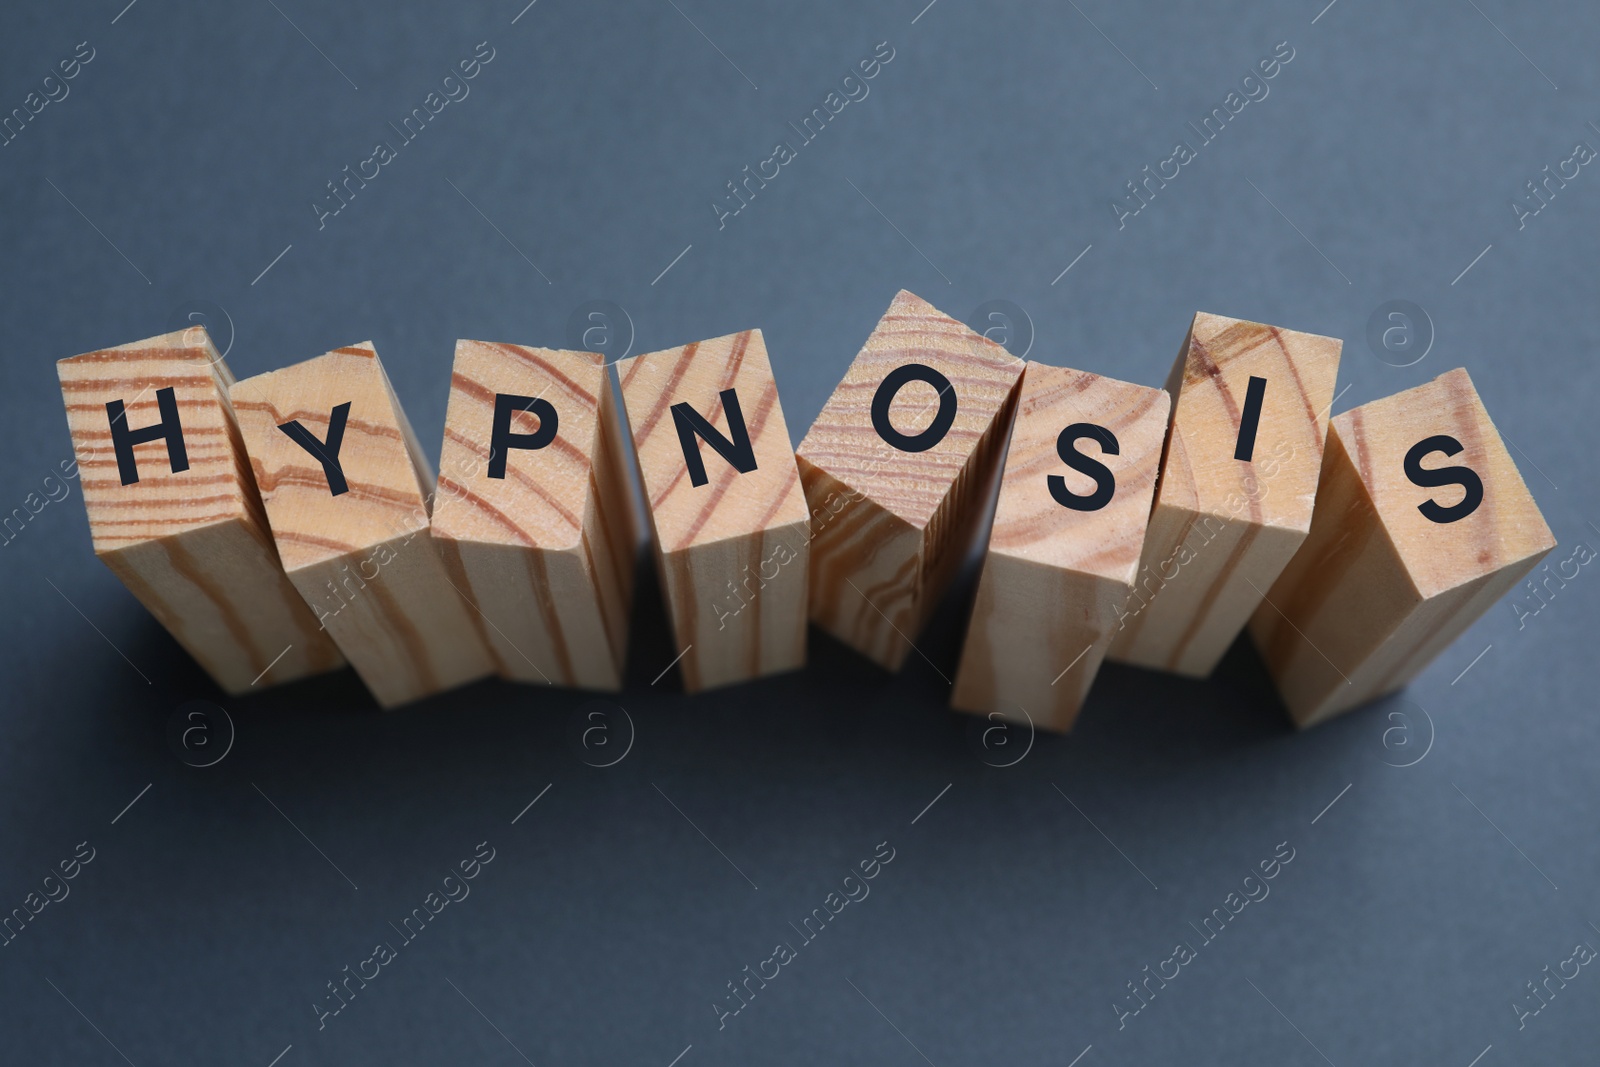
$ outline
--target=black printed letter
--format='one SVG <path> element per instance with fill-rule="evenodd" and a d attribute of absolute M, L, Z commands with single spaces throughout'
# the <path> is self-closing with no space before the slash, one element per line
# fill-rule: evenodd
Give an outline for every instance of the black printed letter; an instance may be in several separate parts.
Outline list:
<path fill-rule="evenodd" d="M 349 401 L 332 408 L 330 416 L 328 433 L 326 441 L 319 441 L 297 420 L 281 424 L 277 427 L 319 461 L 322 466 L 331 494 L 337 496 L 349 491 L 338 457 L 349 412 L 351 405 Z"/>
<path fill-rule="evenodd" d="M 740 473 L 748 473 L 757 469 L 753 446 L 744 422 L 736 390 L 724 389 L 719 394 L 733 439 L 725 437 L 690 405 L 681 402 L 671 406 L 672 413 L 692 485 L 697 487 L 707 484 L 708 480 L 696 435 L 708 444 Z"/>
<path fill-rule="evenodd" d="M 1463 451 L 1464 445 L 1449 435 L 1435 435 L 1418 442 L 1408 452 L 1404 460 L 1404 471 L 1409 480 L 1420 487 L 1433 488 L 1456 484 L 1462 486 L 1464 493 L 1463 499 L 1455 505 L 1445 507 L 1430 499 L 1417 506 L 1418 510 L 1427 518 L 1436 523 L 1445 524 L 1457 521 L 1471 515 L 1481 504 L 1484 494 L 1483 484 L 1478 474 L 1464 465 L 1428 469 L 1421 466 L 1421 459 L 1437 451 L 1451 457 Z"/>
<path fill-rule="evenodd" d="M 122 485 L 136 484 L 139 480 L 133 449 L 135 445 L 161 439 L 166 441 L 170 467 L 173 473 L 187 471 L 189 466 L 174 389 L 170 387 L 158 389 L 156 395 L 161 420 L 156 424 L 133 431 L 127 425 L 124 401 L 120 400 L 107 402 L 106 407 L 114 449 Z"/>
<path fill-rule="evenodd" d="M 935 447 L 947 434 L 957 413 L 957 399 L 950 380 L 938 371 L 925 365 L 913 363 L 897 367 L 885 377 L 876 391 L 871 408 L 871 417 L 874 428 L 887 443 L 904 452 L 923 452 Z M 915 435 L 902 434 L 891 425 L 889 418 L 890 406 L 903 386 L 913 380 L 925 382 L 939 391 L 939 408 L 928 428 Z"/>
<path fill-rule="evenodd" d="M 1070 492 L 1063 477 L 1059 475 L 1048 475 L 1047 484 L 1052 497 L 1061 505 L 1073 510 L 1089 512 L 1101 509 L 1112 501 L 1115 490 L 1115 478 L 1113 472 L 1102 463 L 1077 451 L 1074 446 L 1079 439 L 1088 438 L 1095 440 L 1106 455 L 1120 455 L 1119 444 L 1114 434 L 1105 427 L 1090 423 L 1078 423 L 1067 426 L 1058 436 L 1057 451 L 1060 458 L 1068 467 L 1093 479 L 1097 488 L 1090 496 L 1080 496 Z"/>
<path fill-rule="evenodd" d="M 1242 412 L 1234 456 L 1235 460 L 1248 461 L 1252 459 L 1267 382 L 1263 377 L 1251 376 L 1249 380 L 1245 402 Z"/>
<path fill-rule="evenodd" d="M 513 448 L 535 450 L 543 448 L 552 442 L 557 434 L 559 419 L 556 409 L 545 400 L 512 394 L 496 393 L 491 437 L 491 448 L 487 472 L 488 478 L 505 479 L 508 450 Z M 513 433 L 510 428 L 513 414 L 520 411 L 530 412 L 539 419 L 538 429 L 532 433 Z"/>

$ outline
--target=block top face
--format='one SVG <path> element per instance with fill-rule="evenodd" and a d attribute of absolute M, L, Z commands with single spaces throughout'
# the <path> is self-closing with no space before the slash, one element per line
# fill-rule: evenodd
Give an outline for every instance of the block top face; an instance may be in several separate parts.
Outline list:
<path fill-rule="evenodd" d="M 500 545 L 562 550 L 580 544 L 600 426 L 600 405 L 608 401 L 604 355 L 585 351 L 564 351 L 459 339 L 456 346 L 432 524 L 433 536 Z M 497 478 L 491 464 L 498 395 L 536 401 L 512 411 L 508 426 L 510 446 L 502 449 L 506 463 Z"/>
<path fill-rule="evenodd" d="M 1002 347 L 905 290 L 898 293 L 796 450 L 798 455 L 918 529 L 926 528 L 961 471 L 976 443 L 1004 405 L 1025 365 Z M 926 451 L 906 452 L 889 443 L 875 428 L 872 413 L 876 394 L 890 372 L 911 364 L 920 364 L 942 374 L 951 384 L 956 403 L 953 420 L 943 438 Z M 914 435 L 931 427 L 940 416 L 941 391 L 924 380 L 910 380 L 899 389 L 889 407 L 888 422 L 899 434 Z"/>
<path fill-rule="evenodd" d="M 363 342 L 235 383 L 229 392 L 283 564 L 289 572 L 412 534 L 428 525 L 427 498 L 432 491 L 430 475 L 372 344 Z M 336 494 L 320 460 L 279 427 L 297 421 L 317 442 L 327 442 L 336 407 L 348 404 L 337 458 L 347 489 Z"/>
<path fill-rule="evenodd" d="M 1169 450 L 1157 502 L 1215 516 L 1300 531 L 1309 530 L 1343 341 L 1201 312 L 1196 314 L 1167 388 L 1175 396 Z M 1253 376 L 1265 380 L 1251 460 L 1235 459 Z"/>
<path fill-rule="evenodd" d="M 203 327 L 197 327 L 57 361 L 57 367 L 96 553 L 108 552 L 217 523 L 245 517 L 256 505 L 249 470 L 243 465 L 236 432 L 228 413 L 227 391 L 233 377 Z M 162 422 L 159 392 L 171 387 L 181 427 L 187 469 L 174 473 L 166 440 L 155 439 L 131 445 L 138 480 L 124 485 L 114 448 L 108 402 L 123 402 L 122 425 L 134 433 Z"/>
<path fill-rule="evenodd" d="M 761 331 L 750 330 L 667 350 L 640 355 L 618 363 L 623 398 L 660 550 L 670 552 L 809 519 L 792 448 Z M 757 467 L 743 474 L 706 442 L 695 437 L 708 481 L 693 486 L 672 407 L 686 403 L 719 433 L 730 440 L 729 419 L 719 394 L 735 389 Z"/>
<path fill-rule="evenodd" d="M 1137 573 L 1168 421 L 1170 398 L 1164 390 L 1035 362 L 1026 365 L 989 544 L 989 551 L 1131 585 Z M 1113 455 L 1090 426 L 1109 431 L 1117 449 Z M 1114 479 L 1108 501 L 1096 507 L 1098 491 L 1104 497 L 1106 475 Z M 1069 467 L 1059 450 L 1063 445 L 1077 456 Z M 1067 506 L 1056 498 L 1056 491 L 1064 491 L 1075 506 Z"/>
<path fill-rule="evenodd" d="M 1466 370 L 1456 368 L 1424 384 L 1345 412 L 1333 420 L 1333 428 L 1356 470 L 1378 517 L 1421 596 L 1428 597 L 1551 550 L 1556 542 L 1481 401 Z M 1481 501 L 1469 511 L 1467 507 L 1475 493 L 1445 469 L 1467 467 L 1481 484 Z M 1419 485 L 1407 472 L 1407 459 L 1415 449 L 1413 471 L 1424 484 Z M 1435 521 L 1420 509 L 1424 506 L 1446 522 Z M 1433 438 L 1450 437 L 1456 445 Z"/>

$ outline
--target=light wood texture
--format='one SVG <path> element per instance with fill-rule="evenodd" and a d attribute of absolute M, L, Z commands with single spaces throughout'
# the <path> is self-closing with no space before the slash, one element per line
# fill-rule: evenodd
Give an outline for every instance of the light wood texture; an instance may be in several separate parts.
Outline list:
<path fill-rule="evenodd" d="M 475 604 L 474 620 L 501 677 L 517 681 L 613 690 L 621 688 L 631 602 L 635 543 L 630 525 L 627 475 L 617 448 L 617 413 L 603 355 L 584 351 L 560 351 L 463 340 L 457 342 L 431 533 L 454 582 Z M 548 404 L 555 417 L 553 437 L 533 448 L 545 432 L 542 407 L 512 415 L 510 432 L 534 436 L 502 450 L 506 464 L 497 479 L 490 463 L 498 395 L 528 398 Z"/>
<path fill-rule="evenodd" d="M 1303 728 L 1402 687 L 1554 548 L 1555 541 L 1464 370 L 1455 369 L 1426 384 L 1353 409 L 1334 419 L 1322 468 L 1315 515 L 1307 541 L 1271 589 L 1251 621 L 1251 633 L 1295 722 Z M 1464 485 L 1418 485 L 1407 473 L 1407 454 L 1435 434 L 1455 438 L 1462 450 L 1452 456 L 1436 451 L 1416 459 L 1422 470 L 1467 467 L 1482 484 L 1481 502 L 1471 513 L 1444 523 L 1428 518 L 1420 508 L 1464 506 L 1472 496 Z"/>
<path fill-rule="evenodd" d="M 449 580 L 429 533 L 433 476 L 371 343 L 362 343 L 233 384 L 230 393 L 278 549 L 289 577 L 381 706 L 393 707 L 489 674 L 493 665 L 471 617 L 476 613 Z M 296 421 L 318 441 L 327 441 L 337 406 L 349 404 L 337 457 L 348 490 L 335 495 L 323 464 L 279 426 Z"/>
<path fill-rule="evenodd" d="M 1174 399 L 1168 442 L 1140 569 L 1108 656 L 1114 660 L 1201 678 L 1209 675 L 1303 541 L 1310 526 L 1342 342 L 1337 339 L 1198 312 L 1165 386 Z M 1243 425 L 1255 427 L 1249 460 L 1237 458 Z M 1252 379 L 1264 381 L 1258 403 L 1252 404 Z"/>
<path fill-rule="evenodd" d="M 622 394 L 647 499 L 666 601 L 673 624 L 685 689 L 696 691 L 796 668 L 804 665 L 809 524 L 790 439 L 761 332 L 750 330 L 618 362 Z M 721 394 L 734 390 L 756 467 L 743 473 L 702 439 L 692 439 L 703 464 L 705 482 L 698 486 L 680 436 L 678 405 L 687 405 L 724 438 L 737 444 Z"/>
<path fill-rule="evenodd" d="M 1024 373 L 987 551 L 952 695 L 952 707 L 1062 732 L 1072 727 L 1117 628 L 1117 611 L 1130 592 L 1140 558 L 1166 431 L 1170 400 L 1164 391 L 1074 370 L 1030 363 Z M 1102 467 L 1101 471 L 1075 458 L 1076 468 L 1065 465 L 1058 447 L 1066 429 L 1075 428 L 1069 450 Z M 1090 424 L 1110 432 L 1115 453 L 1080 428 Z M 1056 490 L 1067 493 L 1072 506 L 1057 501 Z"/>
<path fill-rule="evenodd" d="M 59 361 L 57 365 L 96 554 L 223 689 L 235 695 L 335 668 L 344 662 L 281 568 L 228 398 L 232 375 L 201 326 Z M 137 480 L 123 484 L 108 404 L 123 403 L 115 428 L 134 437 L 164 421 L 162 408 L 167 389 L 178 419 L 184 470 L 175 471 L 165 438 L 129 444 Z"/>
<path fill-rule="evenodd" d="M 802 481 L 813 518 L 810 616 L 820 627 L 889 670 L 898 669 L 961 562 L 985 509 L 986 490 L 999 464 L 1023 361 L 906 290 L 899 292 L 797 449 Z M 924 451 L 903 451 L 877 431 L 871 411 L 880 388 L 895 371 L 914 363 L 931 369 L 948 380 L 955 413 L 944 436 Z M 945 393 L 927 381 L 910 381 L 894 393 L 887 415 L 894 432 L 913 437 L 936 430 Z"/>

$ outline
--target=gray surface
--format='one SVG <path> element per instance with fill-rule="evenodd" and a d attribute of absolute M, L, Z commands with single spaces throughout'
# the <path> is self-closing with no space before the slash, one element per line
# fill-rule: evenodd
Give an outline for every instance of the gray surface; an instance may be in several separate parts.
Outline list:
<path fill-rule="evenodd" d="M 658 602 L 637 612 L 626 707 L 637 733 L 626 759 L 573 743 L 589 698 L 487 683 L 380 717 L 349 673 L 230 702 L 236 745 L 208 770 L 181 764 L 164 731 L 177 705 L 217 693 L 92 555 L 76 489 L 1 550 L 0 906 L 15 907 L 84 839 L 97 856 L 0 957 L 0 1059 L 32 1063 L 270 1063 L 440 1063 L 639 1064 L 724 1064 L 1054 1064 L 1143 1063 L 1472 1063 L 1592 1062 L 1600 978 L 1588 967 L 1520 1031 L 1512 1002 L 1583 940 L 1600 946 L 1593 648 L 1600 580 L 1589 567 L 1523 628 L 1502 603 L 1397 699 L 1300 736 L 1289 731 L 1253 651 L 1241 643 L 1207 684 L 1107 667 L 1072 738 L 1043 740 L 1008 770 L 943 706 L 965 611 L 959 593 L 895 678 L 816 635 L 805 673 L 693 699 L 678 695 Z M 571 311 L 591 299 L 627 308 L 642 352 L 755 325 L 765 329 L 793 434 L 802 434 L 897 287 L 962 316 L 989 298 L 1020 304 L 1037 328 L 1032 357 L 1158 384 L 1196 308 L 1344 337 L 1340 410 L 1467 365 L 1562 545 L 1600 544 L 1594 478 L 1596 167 L 1590 166 L 1519 232 L 1508 199 L 1580 139 L 1599 146 L 1593 3 L 1335 3 L 1185 5 L 982 5 L 952 0 L 858 4 L 570 3 L 439 5 L 187 4 L 9 6 L 0 18 L 0 105 L 10 109 L 84 38 L 97 57 L 0 157 L 0 239 L 6 312 L 0 503 L 17 507 L 70 450 L 52 360 L 157 333 L 202 301 L 227 309 L 241 377 L 371 337 L 424 441 L 439 440 L 453 338 L 563 345 Z M 1120 233 L 1107 201 L 1283 39 L 1297 55 L 1221 136 Z M 750 207 L 719 232 L 708 202 L 883 39 L 896 58 Z M 497 53 L 470 89 L 321 232 L 307 204 L 484 39 Z M 898 851 L 871 888 L 720 1032 L 711 1005 L 884 839 Z M 484 839 L 497 858 L 379 978 L 320 1032 L 311 1005 Z M 1114 1002 L 1284 840 L 1296 858 L 1144 1011 L 1119 1030 Z M 1438 336 L 1423 362 L 1395 370 L 1364 341 L 1372 309 L 1397 297 L 1426 307 Z"/>

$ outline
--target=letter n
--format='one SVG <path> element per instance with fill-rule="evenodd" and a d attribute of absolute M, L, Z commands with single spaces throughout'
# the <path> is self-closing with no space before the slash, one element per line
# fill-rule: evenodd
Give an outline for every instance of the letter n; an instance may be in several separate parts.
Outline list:
<path fill-rule="evenodd" d="M 672 405 L 671 410 L 692 485 L 698 487 L 707 484 L 708 479 L 697 438 L 708 444 L 740 473 L 748 473 L 758 469 L 753 445 L 744 421 L 736 390 L 730 388 L 721 391 L 719 396 L 726 414 L 732 439 L 724 436 L 689 404 L 682 402 Z"/>

